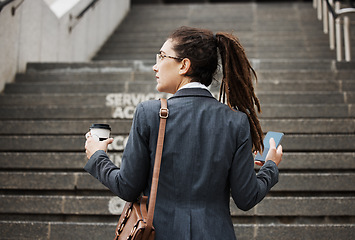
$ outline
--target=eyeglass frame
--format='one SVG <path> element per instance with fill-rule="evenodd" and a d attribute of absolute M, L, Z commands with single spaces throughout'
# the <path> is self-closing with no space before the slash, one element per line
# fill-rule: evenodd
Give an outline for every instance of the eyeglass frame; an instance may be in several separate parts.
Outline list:
<path fill-rule="evenodd" d="M 157 54 L 156 55 L 156 63 L 160 63 L 162 59 L 163 60 L 165 58 L 169 58 L 182 61 L 184 58 L 176 57 L 167 55 L 165 54 L 159 53 Z"/>

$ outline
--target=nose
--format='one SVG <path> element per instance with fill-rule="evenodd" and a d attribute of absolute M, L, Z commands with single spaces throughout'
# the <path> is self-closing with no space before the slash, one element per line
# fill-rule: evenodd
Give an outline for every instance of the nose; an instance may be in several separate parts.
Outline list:
<path fill-rule="evenodd" d="M 158 71 L 157 66 L 157 64 L 155 64 L 155 66 L 154 64 L 152 68 L 154 72 L 157 72 Z"/>

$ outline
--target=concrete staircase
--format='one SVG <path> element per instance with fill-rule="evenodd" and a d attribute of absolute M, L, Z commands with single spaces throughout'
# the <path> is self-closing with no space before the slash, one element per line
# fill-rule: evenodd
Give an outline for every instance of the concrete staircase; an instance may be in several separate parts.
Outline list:
<path fill-rule="evenodd" d="M 238 239 L 354 239 L 355 232 L 355 63 L 335 63 L 335 53 L 328 49 L 328 37 L 322 33 L 322 25 L 316 18 L 316 14 L 310 3 L 246 3 L 246 4 L 150 5 L 133 6 L 131 12 L 96 56 L 95 61 L 87 63 L 29 64 L 26 73 L 18 75 L 15 82 L 7 85 L 0 97 L 0 225 L 1 239 L 112 239 L 116 222 L 124 204 L 97 181 L 82 170 L 86 160 L 84 152 L 84 135 L 93 122 L 109 123 L 112 127 L 115 140 L 108 153 L 118 165 L 128 134 L 135 105 L 140 101 L 162 96 L 155 89 L 154 73 L 151 69 L 155 56 L 169 32 L 181 25 L 206 27 L 215 31 L 232 30 L 239 36 L 258 74 L 257 93 L 262 104 L 261 122 L 265 132 L 271 130 L 283 131 L 286 135 L 283 142 L 284 160 L 280 166 L 280 180 L 263 202 L 248 212 L 241 212 L 231 201 L 232 215 Z M 210 89 L 218 93 L 217 83 Z"/>

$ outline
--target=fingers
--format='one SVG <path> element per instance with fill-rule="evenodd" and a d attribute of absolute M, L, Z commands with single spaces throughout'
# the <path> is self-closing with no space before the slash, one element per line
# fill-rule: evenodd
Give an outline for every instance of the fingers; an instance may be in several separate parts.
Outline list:
<path fill-rule="evenodd" d="M 85 138 L 88 139 L 90 136 L 91 138 L 91 132 L 90 131 L 85 134 Z"/>
<path fill-rule="evenodd" d="M 277 149 L 277 154 L 281 156 L 281 158 L 283 154 L 283 150 L 282 145 L 279 145 Z"/>
<path fill-rule="evenodd" d="M 255 161 L 255 164 L 259 166 L 263 166 L 264 164 L 264 162 L 259 161 Z"/>

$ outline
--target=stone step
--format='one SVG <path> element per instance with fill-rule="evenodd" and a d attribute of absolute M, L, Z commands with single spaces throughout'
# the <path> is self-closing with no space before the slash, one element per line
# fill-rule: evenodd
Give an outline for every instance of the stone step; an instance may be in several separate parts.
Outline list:
<path fill-rule="evenodd" d="M 37 73 L 32 72 L 24 74 L 17 74 L 15 82 L 22 83 L 39 82 L 43 83 L 58 82 L 58 83 L 63 82 L 85 82 L 89 81 L 94 82 L 107 81 L 111 81 L 115 82 L 118 81 L 125 82 L 123 81 L 140 80 L 147 80 L 147 78 L 151 80 L 154 79 L 155 75 L 154 71 L 148 72 L 142 72 L 126 71 L 118 72 L 120 71 L 113 72 L 115 71 L 109 72 L 80 72 L 82 73 L 76 72 L 71 72 L 69 71 L 61 74 L 57 73 L 47 73 L 35 72 Z M 145 77 L 142 79 L 141 74 Z"/>
<path fill-rule="evenodd" d="M 20 135 L 4 136 L 0 137 L 0 151 L 39 151 L 48 152 L 52 151 L 57 152 L 78 152 L 83 151 L 85 140 L 84 133 L 79 135 L 46 135 L 24 136 Z M 286 152 L 294 151 L 299 152 L 324 151 L 330 152 L 333 151 L 339 152 L 344 151 L 353 151 L 354 147 L 355 135 L 353 134 L 286 134 L 282 142 L 283 147 Z M 126 135 L 113 135 L 114 141 L 110 146 L 109 150 L 122 151 L 124 147 L 124 144 L 128 136 Z"/>
<path fill-rule="evenodd" d="M 290 52 L 286 50 L 278 52 L 261 52 L 249 50 L 247 49 L 246 51 L 248 58 L 272 59 L 295 59 L 293 60 L 302 59 L 327 59 L 332 60 L 330 59 L 335 59 L 336 55 L 332 52 L 299 52 L 301 51 L 295 52 Z M 106 60 L 110 61 L 115 60 L 134 60 L 138 59 L 147 60 L 152 60 L 157 52 L 156 50 L 148 53 L 141 53 L 131 54 L 133 53 L 122 54 L 116 53 L 118 54 L 111 53 L 111 51 L 108 53 L 103 53 L 94 57 L 93 60 L 96 61 L 101 61 Z"/>
<path fill-rule="evenodd" d="M 129 132 L 131 124 L 131 120 L 113 119 L 115 120 L 96 120 L 91 120 L 4 120 L 0 121 L 0 134 L 5 135 L 15 134 L 20 135 L 41 135 L 45 134 L 49 135 L 70 134 L 75 135 L 85 133 L 91 124 L 95 122 L 107 123 L 111 125 L 112 130 L 112 134 L 124 134 Z M 265 132 L 277 129 L 279 131 L 287 133 L 335 133 L 350 133 L 355 132 L 355 119 L 260 119 L 261 125 Z"/>
<path fill-rule="evenodd" d="M 317 32 L 316 34 L 314 31 L 304 34 L 303 31 L 295 32 L 292 34 L 286 34 L 282 32 L 260 32 L 243 31 L 240 30 L 231 32 L 241 41 L 243 47 L 250 46 L 263 46 L 276 45 L 278 42 L 281 46 L 285 46 L 288 44 L 293 47 L 300 46 L 321 46 L 329 48 L 329 37 L 326 35 L 321 35 Z M 167 38 L 169 34 L 168 32 L 152 32 L 118 32 L 111 36 L 109 40 L 105 43 L 104 48 L 113 47 L 118 47 L 122 44 L 126 46 L 145 47 L 155 47 L 160 48 Z M 216 33 L 221 32 L 220 29 L 215 31 Z"/>
<path fill-rule="evenodd" d="M 122 210 L 125 201 L 116 200 L 118 197 L 108 196 L 46 196 L 24 195 L 0 195 L 0 212 L 3 214 L 47 214 L 70 215 L 118 215 Z M 231 216 L 283 216 L 287 217 L 294 216 L 314 217 L 327 216 L 331 217 L 340 215 L 343 216 L 355 216 L 355 209 L 349 208 L 355 199 L 354 197 L 266 197 L 257 207 L 245 212 L 237 209 L 235 205 L 231 203 Z M 116 206 L 115 210 L 110 209 L 110 203 L 115 201 Z M 332 206 L 332 208 L 327 208 L 323 206 Z"/>
<path fill-rule="evenodd" d="M 20 135 L 79 135 L 84 133 L 88 130 L 92 123 L 97 123 L 97 122 L 110 124 L 112 130 L 111 134 L 128 134 L 131 126 L 131 120 L 114 119 L 110 120 L 91 119 L 93 120 L 0 120 L 0 135 L 9 135 L 13 134 Z M 287 134 L 288 133 L 301 133 L 308 134 L 327 133 L 331 134 L 344 133 L 351 133 L 355 132 L 355 119 L 343 119 L 259 119 L 264 132 L 271 131 L 276 129 Z"/>
<path fill-rule="evenodd" d="M 260 119 L 261 125 L 264 132 L 271 131 L 275 131 L 275 130 L 286 133 L 297 133 L 302 134 L 302 133 L 306 134 L 315 133 L 351 133 L 355 132 L 355 119 L 331 119 L 333 118 L 325 119 L 309 119 L 299 118 L 297 119 Z"/>
<path fill-rule="evenodd" d="M 151 73 L 152 67 L 155 63 L 155 55 L 154 55 L 150 61 L 142 60 L 127 60 L 101 61 L 70 63 L 41 63 L 35 62 L 27 64 L 27 72 L 39 72 L 67 74 L 70 73 L 85 73 L 89 72 L 91 73 L 130 72 L 133 70 L 137 70 L 142 71 L 146 70 Z M 355 73 L 355 63 L 353 62 L 348 63 L 338 62 L 334 60 L 324 59 L 315 59 L 317 60 L 309 59 L 267 59 L 249 58 L 250 61 L 255 70 L 260 70 L 270 72 L 290 71 L 290 74 L 297 72 L 301 73 L 314 72 L 318 73 L 326 71 L 333 75 L 341 75 L 345 73 L 341 72 L 337 72 L 336 70 L 348 70 L 346 72 Z"/>
<path fill-rule="evenodd" d="M 7 221 L 9 220 L 0 221 L 0 227 L 2 230 L 2 237 L 5 239 L 49 239 L 53 240 L 74 239 L 86 239 L 90 240 L 99 239 L 113 239 L 115 235 L 115 230 L 119 217 L 117 216 L 116 222 L 96 222 L 98 221 L 86 223 L 85 222 L 59 221 L 53 221 L 49 220 L 48 222 L 38 221 Z"/>
<path fill-rule="evenodd" d="M 277 52 L 259 52 L 257 51 L 249 53 L 247 51 L 247 55 L 248 57 L 257 58 L 274 58 L 278 59 L 279 58 L 300 59 L 304 58 L 308 59 L 334 59 L 336 55 L 332 52 L 290 52 L 287 50 L 283 51 Z"/>
<path fill-rule="evenodd" d="M 198 16 L 203 16 L 202 12 L 204 11 L 203 7 L 199 7 L 198 12 L 193 17 L 181 16 L 179 18 L 173 17 L 167 17 L 163 19 L 152 15 L 156 13 L 148 14 L 149 10 L 146 11 L 138 15 L 133 10 L 117 29 L 114 34 L 127 33 L 144 33 L 153 32 L 151 33 L 163 32 L 167 35 L 177 27 L 185 25 L 196 27 L 207 28 L 214 31 L 229 31 L 234 30 L 237 32 L 243 32 L 248 30 L 252 33 L 277 32 L 292 32 L 299 33 L 298 35 L 306 36 L 309 34 L 313 34 L 317 33 L 323 37 L 322 26 L 322 22 L 318 21 L 316 16 L 307 17 L 303 16 L 304 20 L 297 16 L 291 19 L 287 19 L 284 15 L 278 15 L 278 19 L 273 19 L 269 17 L 263 17 L 264 13 L 258 13 L 254 12 L 240 13 L 234 12 L 233 16 L 229 16 L 224 13 L 219 15 L 209 14 L 210 15 L 202 18 Z M 144 23 L 138 21 L 144 17 Z M 155 26 L 157 22 L 159 22 L 159 27 Z"/>
<path fill-rule="evenodd" d="M 156 82 L 152 80 L 153 81 L 131 81 L 123 82 L 119 81 L 115 82 L 110 81 L 90 82 L 71 82 L 29 83 L 7 83 L 4 92 L 6 94 L 35 94 L 64 93 L 93 93 L 94 91 L 97 93 L 118 93 L 122 92 L 137 93 L 141 92 L 148 93 L 157 93 L 156 88 Z M 256 86 L 256 91 L 291 91 L 293 92 L 298 91 L 309 92 L 320 91 L 318 92 L 331 91 L 335 92 L 342 91 L 355 91 L 355 86 L 354 81 L 350 80 L 339 81 L 333 80 L 320 81 L 316 80 L 286 80 L 282 81 L 276 80 L 259 80 Z"/>
<path fill-rule="evenodd" d="M 15 134 L 20 135 L 77 135 L 84 134 L 88 131 L 90 126 L 94 123 L 105 123 L 110 125 L 112 130 L 110 134 L 128 134 L 130 130 L 131 126 L 132 120 L 124 120 L 120 119 L 108 120 L 97 119 L 87 120 L 88 119 L 80 120 L 58 120 L 22 120 L 0 121 L 0 135 L 11 135 Z M 347 123 L 351 126 L 351 120 L 340 121 L 335 120 L 333 123 L 333 121 L 323 124 L 324 127 L 329 125 L 341 127 L 340 122 Z M 321 124 L 322 121 L 318 121 L 315 125 Z"/>
<path fill-rule="evenodd" d="M 0 152 L 1 165 L 0 167 L 1 171 L 11 170 L 20 171 L 41 171 L 45 170 L 50 171 L 82 171 L 87 161 L 85 154 L 77 152 Z M 279 167 L 282 174 L 285 171 L 289 172 L 300 173 L 308 171 L 313 173 L 317 172 L 322 173 L 326 171 L 330 172 L 334 171 L 338 174 L 349 171 L 355 170 L 355 152 L 349 152 L 285 152 L 283 156 L 284 162 L 283 160 Z M 110 158 L 119 166 L 122 152 L 109 152 Z M 308 187 L 308 183 L 304 187 Z"/>
<path fill-rule="evenodd" d="M 355 224 L 346 224 L 326 223 L 322 224 L 300 223 L 299 224 L 291 222 L 292 223 L 270 223 L 262 224 L 264 223 L 256 224 L 234 224 L 234 228 L 236 233 L 237 238 L 241 240 L 269 240 L 272 233 L 272 240 L 297 239 L 309 240 L 320 239 L 351 239 L 355 230 Z"/>
<path fill-rule="evenodd" d="M 251 210 L 244 212 L 236 208 L 235 204 L 231 204 L 231 215 L 233 216 L 238 215 L 251 216 L 310 216 L 314 217 L 319 216 L 354 216 L 355 210 L 348 207 L 352 205 L 352 203 L 355 199 L 354 197 L 267 197 L 256 206 Z M 323 207 L 325 206 L 332 206 L 331 208 Z"/>
<path fill-rule="evenodd" d="M 37 70 L 29 69 L 27 73 L 23 74 L 16 74 L 16 82 L 20 83 L 41 82 L 80 82 L 93 81 L 91 82 L 110 81 L 114 82 L 121 81 L 151 81 L 155 79 L 155 72 L 152 70 L 153 62 L 147 63 L 142 63 L 141 67 L 133 67 L 126 71 L 125 70 L 119 71 L 114 68 L 108 69 L 92 67 L 88 66 L 87 69 L 82 69 L 78 70 L 72 69 L 62 73 L 57 72 L 62 70 L 58 67 L 58 70 L 49 68 L 49 69 L 44 68 L 41 70 Z M 355 71 L 335 71 L 328 69 L 330 70 L 296 70 L 298 71 L 290 70 L 257 70 L 258 79 L 264 81 L 273 81 L 278 80 L 282 81 L 287 80 L 309 80 L 313 81 L 317 80 L 321 81 L 332 80 L 354 80 Z M 221 73 L 218 72 L 217 79 L 222 79 Z M 254 59 L 255 65 L 261 65 Z"/>
<path fill-rule="evenodd" d="M 334 55 L 335 53 L 334 51 L 330 51 L 327 43 L 322 46 L 317 45 L 315 46 L 290 46 L 291 43 L 284 41 L 283 46 L 277 43 L 267 44 L 265 43 L 262 45 L 251 44 L 251 43 L 243 45 L 248 55 L 251 52 L 256 52 L 261 55 L 270 54 L 279 50 L 280 54 L 284 52 L 290 54 L 297 54 L 301 52 L 300 47 L 304 51 L 303 54 L 307 54 L 308 53 L 321 56 L 322 54 L 325 56 Z M 152 54 L 157 53 L 164 42 L 164 41 L 159 44 L 150 47 L 145 45 L 135 46 L 131 46 L 124 43 L 119 44 L 119 46 L 106 46 L 100 50 L 102 54 L 121 54 L 121 55 L 125 54 L 129 55 L 148 54 Z"/>
<path fill-rule="evenodd" d="M 107 61 L 85 62 L 75 62 L 77 63 L 63 62 L 56 63 L 50 62 L 33 62 L 27 63 L 26 68 L 27 73 L 36 73 L 40 72 L 45 73 L 51 73 L 62 74 L 75 73 L 79 74 L 84 73 L 101 73 L 103 74 L 108 73 L 112 73 L 130 72 L 134 70 L 139 70 L 145 62 L 141 60 L 120 60 L 116 61 Z M 153 64 L 153 59 L 151 63 L 150 61 L 150 66 L 154 65 Z"/>
<path fill-rule="evenodd" d="M 0 152 L 0 157 L 2 160 L 0 169 L 4 170 L 3 171 L 12 169 L 13 170 L 36 170 L 63 171 L 62 174 L 66 171 L 81 171 L 85 165 L 87 161 L 86 155 L 82 153 L 58 152 Z"/>
<path fill-rule="evenodd" d="M 66 190 L 96 190 L 94 191 L 108 190 L 107 188 L 94 178 L 88 174 L 79 172 L 76 173 L 68 172 L 0 172 L 0 177 L 1 181 L 0 186 L 2 190 L 49 190 L 53 191 Z M 354 180 L 355 182 L 355 173 L 302 173 L 281 173 L 279 177 L 279 183 L 270 191 L 275 192 L 300 192 L 304 193 L 325 192 L 338 192 L 355 191 Z"/>
<path fill-rule="evenodd" d="M 277 80 L 281 81 L 290 80 L 310 80 L 314 81 L 317 80 L 321 81 L 338 80 L 350 80 L 354 81 L 354 77 L 355 73 L 354 71 L 346 71 L 338 69 L 334 70 L 316 70 L 318 69 L 310 70 L 303 70 L 280 70 L 279 71 L 275 70 L 258 70 L 256 71 L 258 79 L 263 80 Z M 338 68 L 335 64 L 333 68 Z"/>
<path fill-rule="evenodd" d="M 103 105 L 108 104 L 108 99 L 112 95 L 103 93 L 95 94 L 87 94 L 83 93 L 79 94 L 65 94 L 56 93 L 52 94 L 12 94 L 0 95 L 0 102 L 2 106 L 12 106 L 16 105 L 25 106 L 29 105 L 32 106 L 41 105 L 82 106 Z M 311 92 L 307 93 L 301 92 L 257 92 L 257 96 L 262 105 L 265 104 L 277 104 L 281 103 L 286 104 L 332 104 L 355 103 L 353 98 L 355 92 L 342 93 L 324 92 Z M 133 98 L 138 98 L 138 96 L 145 96 L 140 99 L 159 99 L 154 97 L 158 95 L 165 98 L 171 96 L 166 94 L 158 94 L 130 93 L 132 94 L 125 93 L 120 96 L 122 105 L 132 105 L 131 103 Z M 214 95 L 218 100 L 219 92 L 213 92 Z M 128 104 L 122 104 L 126 99 Z"/>
<path fill-rule="evenodd" d="M 254 48 L 245 48 L 246 53 L 249 58 L 259 58 L 263 59 L 268 58 L 282 58 L 297 59 L 301 58 L 316 59 L 320 58 L 325 59 L 332 59 L 336 57 L 335 52 L 324 52 L 326 51 L 312 52 L 313 53 L 308 52 L 290 51 L 290 49 L 285 49 L 285 51 L 276 52 L 271 50 L 270 52 L 266 52 L 260 51 Z M 132 51 L 127 50 L 123 51 L 109 49 L 102 51 L 102 55 L 106 56 L 111 59 L 107 60 L 116 60 L 129 59 L 133 60 L 138 59 L 143 59 L 149 61 L 155 59 L 155 55 L 159 48 L 155 49 L 146 49 L 150 51 L 143 50 L 139 53 L 139 49 Z M 96 60 L 100 60 L 98 57 Z"/>
<path fill-rule="evenodd" d="M 297 33 L 298 32 L 302 35 L 307 35 L 307 33 L 316 32 L 320 35 L 323 35 L 322 23 L 316 19 L 316 16 L 302 20 L 298 17 L 290 19 L 287 19 L 279 15 L 277 19 L 266 18 L 260 15 L 257 16 L 252 12 L 232 16 L 220 15 L 218 16 L 211 14 L 207 17 L 199 18 L 189 18 L 185 15 L 178 18 L 172 17 L 164 19 L 158 18 L 154 16 L 150 17 L 146 12 L 140 16 L 130 16 L 124 20 L 123 24 L 118 27 L 117 32 L 158 32 L 162 31 L 169 32 L 180 26 L 188 24 L 188 26 L 206 28 L 221 31 L 233 29 L 240 31 L 253 30 L 254 33 L 263 32 L 286 32 L 288 31 Z M 201 16 L 202 9 L 199 9 L 198 16 Z M 144 23 L 138 21 L 144 17 Z M 156 25 L 157 21 L 161 21 L 158 27 Z M 295 24 L 295 22 L 304 23 L 303 25 L 299 24 Z"/>
<path fill-rule="evenodd" d="M 26 238 L 35 239 L 40 239 L 45 238 L 54 240 L 71 239 L 114 239 L 114 231 L 117 225 L 118 217 L 117 221 L 88 223 L 82 222 L 53 222 L 37 221 L 33 222 L 27 221 L 10 221 L 8 220 L 0 221 L 0 228 L 3 229 L 2 236 L 6 239 L 10 238 L 22 239 Z M 274 236 L 271 238 L 275 240 L 294 239 L 312 240 L 317 239 L 352 239 L 355 228 L 355 224 L 340 224 L 324 223 L 306 224 L 284 223 L 269 223 L 245 224 L 235 223 L 234 226 L 237 238 L 241 240 L 270 240 L 270 232 Z"/>
<path fill-rule="evenodd" d="M 47 93 L 91 93 L 94 91 L 98 93 L 107 92 L 123 92 L 121 91 L 131 92 L 140 91 L 138 92 L 146 91 L 147 93 L 156 91 L 155 89 L 155 85 L 149 83 L 145 83 L 139 84 L 140 83 L 120 82 L 91 82 L 59 83 L 13 83 L 7 84 L 5 89 L 5 93 L 17 93 L 21 94 L 28 93 L 34 93 L 38 94 Z"/>
<path fill-rule="evenodd" d="M 44 119 L 107 119 L 113 118 L 122 119 L 132 119 L 134 114 L 135 108 L 134 106 L 110 106 L 106 107 L 101 104 L 91 106 L 59 106 L 61 105 L 41 106 L 0 106 L 0 120 L 20 120 L 29 119 L 27 120 Z M 260 118 L 346 118 L 355 116 L 355 106 L 352 104 L 264 104 L 262 108 L 262 114 L 258 114 Z"/>
<path fill-rule="evenodd" d="M 316 41 L 315 40 L 301 41 L 296 39 L 280 38 L 276 40 L 262 41 L 253 40 L 255 36 L 249 37 L 240 37 L 240 40 L 244 48 L 248 50 L 269 51 L 269 48 L 273 48 L 280 51 L 283 49 L 278 49 L 275 47 L 279 46 L 285 49 L 296 51 L 302 48 L 302 51 L 329 51 L 329 39 L 323 39 Z M 141 52 L 150 52 L 154 51 L 157 52 L 165 41 L 167 37 L 156 37 L 156 39 L 148 41 L 139 40 L 133 41 L 138 36 L 132 35 L 133 36 L 118 37 L 113 39 L 106 43 L 104 47 L 100 51 L 101 54 L 110 51 L 114 51 L 120 53 L 134 53 L 138 51 Z"/>

